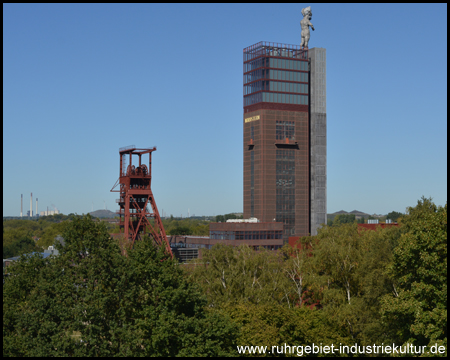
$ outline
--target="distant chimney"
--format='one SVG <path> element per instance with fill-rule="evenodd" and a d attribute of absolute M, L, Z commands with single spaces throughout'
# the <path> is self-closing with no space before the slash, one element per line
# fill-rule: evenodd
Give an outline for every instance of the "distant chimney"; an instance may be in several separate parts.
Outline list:
<path fill-rule="evenodd" d="M 36 198 L 36 210 L 35 214 L 37 217 L 38 213 L 38 198 Z"/>
<path fill-rule="evenodd" d="M 30 199 L 30 217 L 34 216 L 32 214 L 32 194 L 31 192 Z"/>
<path fill-rule="evenodd" d="M 23 215 L 23 194 L 21 194 L 21 204 L 20 217 L 24 216 Z"/>

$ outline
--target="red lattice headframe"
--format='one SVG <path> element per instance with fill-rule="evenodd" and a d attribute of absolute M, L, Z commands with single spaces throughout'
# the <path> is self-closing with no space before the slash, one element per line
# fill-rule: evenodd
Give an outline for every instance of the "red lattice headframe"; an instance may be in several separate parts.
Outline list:
<path fill-rule="evenodd" d="M 139 149 L 134 146 L 130 146 L 119 149 L 120 159 L 120 173 L 119 178 L 111 190 L 111 192 L 120 192 L 120 197 L 116 202 L 120 205 L 120 210 L 116 212 L 120 217 L 120 221 L 119 225 L 124 234 L 125 238 L 129 240 L 132 247 L 136 240 L 142 239 L 145 234 L 149 235 L 158 246 L 164 246 L 169 254 L 173 257 L 173 255 L 159 214 L 151 188 L 151 160 L 152 152 L 156 150 L 156 147 L 143 149 Z M 142 155 L 149 154 L 149 163 L 147 165 L 142 162 Z M 133 166 L 133 156 L 138 158 L 138 163 Z M 121 190 L 114 190 L 119 184 Z"/>

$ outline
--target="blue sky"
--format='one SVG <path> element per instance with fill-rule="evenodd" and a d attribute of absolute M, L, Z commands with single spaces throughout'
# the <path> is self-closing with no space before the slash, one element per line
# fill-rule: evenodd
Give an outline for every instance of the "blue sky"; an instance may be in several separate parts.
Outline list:
<path fill-rule="evenodd" d="M 24 194 L 24 212 L 29 209 L 29 194 L 39 198 L 39 212 L 54 204 L 63 213 L 85 213 L 106 207 L 115 212 L 117 193 L 109 193 L 119 174 L 119 147 L 135 144 L 139 147 L 158 146 L 153 158 L 152 187 L 159 210 L 168 215 L 215 215 L 243 210 L 242 48 L 263 41 L 300 44 L 301 7 L 312 6 L 314 30 L 311 34 L 310 47 L 324 47 L 327 51 L 328 214 L 343 209 L 385 214 L 393 210 L 403 212 L 423 195 L 442 205 L 447 201 L 447 4 L 376 5 L 370 4 L 309 4 L 93 4 L 3 4 L 3 215 L 19 216 L 20 194 Z"/>

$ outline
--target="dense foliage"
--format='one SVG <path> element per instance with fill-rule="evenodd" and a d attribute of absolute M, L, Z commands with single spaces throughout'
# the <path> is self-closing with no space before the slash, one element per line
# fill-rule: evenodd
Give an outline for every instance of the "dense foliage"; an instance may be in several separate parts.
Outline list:
<path fill-rule="evenodd" d="M 208 296 L 210 306 L 240 309 L 257 306 L 282 306 L 286 315 L 285 320 L 295 317 L 300 308 L 316 309 L 325 318 L 331 320 L 327 326 L 323 325 L 322 335 L 330 339 L 339 338 L 341 342 L 356 341 L 361 344 L 369 344 L 374 341 L 381 342 L 386 340 L 385 329 L 379 315 L 381 296 L 388 294 L 392 288 L 392 281 L 384 272 L 385 267 L 392 260 L 392 251 L 400 235 L 399 228 L 381 229 L 377 231 L 358 230 L 357 224 L 346 224 L 339 227 L 324 227 L 317 237 L 303 238 L 295 250 L 287 246 L 279 253 L 261 248 L 257 253 L 244 244 L 239 247 L 217 246 L 209 251 L 204 251 L 202 260 L 190 272 L 191 279 L 202 286 L 203 290 Z M 284 337 L 280 341 L 289 343 L 289 337 Z M 260 345 L 256 340 L 251 345 Z"/>
<path fill-rule="evenodd" d="M 330 226 L 338 226 L 343 224 L 360 223 L 364 223 L 364 217 L 362 217 L 358 219 L 356 218 L 355 214 L 339 214 L 335 216 L 333 220 L 329 219 L 328 218 L 327 225 Z"/>
<path fill-rule="evenodd" d="M 109 237 L 106 225 L 87 217 L 75 218 L 60 228 L 66 242 L 60 256 L 42 259 L 37 255 L 23 259 L 14 265 L 4 285 L 3 298 L 3 354 L 13 356 L 114 356 L 203 356 L 238 355 L 236 346 L 308 345 L 321 343 L 325 345 L 392 345 L 447 346 L 447 205 L 438 208 L 430 199 L 423 198 L 399 219 L 399 225 L 374 231 L 361 228 L 354 222 L 322 227 L 317 236 L 300 238 L 296 248 L 286 246 L 280 251 L 254 250 L 244 245 L 237 247 L 218 245 L 209 250 L 203 250 L 201 258 L 188 265 L 179 265 L 149 241 L 139 242 L 123 256 L 118 245 Z M 172 231 L 196 223 L 171 219 Z"/>
<path fill-rule="evenodd" d="M 169 259 L 162 249 L 155 248 L 150 241 L 142 241 L 129 251 L 127 257 L 122 255 L 118 245 L 111 239 L 103 223 L 93 221 L 87 216 L 73 221 L 64 231 L 65 247 L 59 246 L 61 256 L 43 259 L 36 255 L 22 260 L 13 265 L 3 290 L 3 355 L 26 356 L 110 356 L 114 355 L 129 356 L 185 356 L 226 355 L 234 352 L 233 344 L 237 328 L 225 315 L 205 311 L 205 299 L 196 286 L 186 281 L 176 261 Z"/>
<path fill-rule="evenodd" d="M 447 207 L 437 207 L 430 199 L 422 198 L 416 207 L 408 209 L 409 215 L 402 219 L 404 231 L 397 246 L 393 252 L 393 261 L 388 267 L 388 271 L 394 282 L 393 293 L 382 298 L 383 303 L 382 314 L 389 327 L 392 336 L 402 342 L 421 346 L 425 345 L 429 347 L 435 344 L 447 347 Z"/>
<path fill-rule="evenodd" d="M 395 222 L 399 220 L 398 219 L 402 216 L 403 216 L 403 214 L 399 212 L 393 211 L 389 213 L 388 213 L 386 217 L 386 219 L 389 219 Z"/>
<path fill-rule="evenodd" d="M 54 244 L 56 236 L 61 235 L 66 224 L 70 222 L 75 216 L 74 214 L 65 215 L 59 214 L 49 216 L 43 216 L 32 220 L 26 219 L 15 219 L 3 220 L 3 259 L 37 251 L 42 251 L 49 246 Z"/>
<path fill-rule="evenodd" d="M 191 218 L 183 219 L 168 218 L 162 220 L 167 235 L 186 235 L 209 236 L 209 221 L 196 219 L 189 219 Z"/>

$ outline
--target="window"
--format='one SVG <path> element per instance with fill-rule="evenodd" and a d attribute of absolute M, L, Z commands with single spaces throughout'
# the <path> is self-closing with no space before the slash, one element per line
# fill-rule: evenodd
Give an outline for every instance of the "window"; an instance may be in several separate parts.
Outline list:
<path fill-rule="evenodd" d="M 287 138 L 290 140 L 295 140 L 295 123 L 292 121 L 277 121 L 276 124 L 276 140 L 284 140 Z"/>

